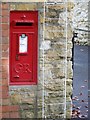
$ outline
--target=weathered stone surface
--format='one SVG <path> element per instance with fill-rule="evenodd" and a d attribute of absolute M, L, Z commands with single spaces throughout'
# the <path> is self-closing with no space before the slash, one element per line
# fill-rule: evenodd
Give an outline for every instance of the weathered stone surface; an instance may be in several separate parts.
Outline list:
<path fill-rule="evenodd" d="M 64 97 L 64 91 L 62 91 L 58 92 L 60 91 L 54 92 L 50 91 L 52 92 L 47 92 L 45 95 L 45 97 L 52 98 L 59 97 L 63 96 L 61 97 Z"/>
<path fill-rule="evenodd" d="M 40 113 L 38 110 L 38 114 L 37 118 L 42 118 L 42 110 L 41 108 Z"/>
<path fill-rule="evenodd" d="M 33 106 L 26 104 L 22 104 L 24 105 L 20 106 L 21 110 L 26 110 L 33 109 Z"/>
<path fill-rule="evenodd" d="M 51 80 L 51 81 L 55 79 L 60 81 L 60 79 L 65 78 L 65 69 L 55 68 L 48 68 L 45 70 L 44 68 L 44 73 L 45 79 L 44 77 L 45 82 L 47 79 L 48 81 Z M 40 71 L 40 75 L 39 73 L 40 77 L 44 78 L 43 77 L 43 71 Z"/>
<path fill-rule="evenodd" d="M 73 45 L 72 46 L 72 42 L 68 42 L 67 47 L 67 49 L 72 49 Z"/>
<path fill-rule="evenodd" d="M 42 24 L 45 22 L 44 15 L 44 11 L 43 13 L 44 10 L 41 11 L 43 12 L 39 12 L 39 17 L 41 25 Z M 42 30 L 42 32 L 43 32 L 43 31 Z"/>
<path fill-rule="evenodd" d="M 73 24 L 74 13 L 72 8 L 72 11 L 68 12 L 67 15 L 67 22 L 70 23 L 72 28 L 73 28 L 72 22 Z"/>
<path fill-rule="evenodd" d="M 19 1 L 15 0 L 1 0 L 1 2 L 15 2 L 19 3 L 17 2 L 27 3 L 25 2 L 29 3 L 38 2 L 36 3 L 41 2 L 45 2 L 47 0 L 33 0 L 35 1 L 31 0 L 17 0 Z"/>
<path fill-rule="evenodd" d="M 58 104 L 59 103 L 63 103 L 64 102 L 65 94 L 64 96 L 64 91 L 59 92 L 55 92 L 51 91 L 52 92 L 47 92 L 47 94 L 45 94 L 45 102 L 47 105 L 49 101 L 50 104 L 57 103 Z"/>
<path fill-rule="evenodd" d="M 66 6 L 68 11 L 69 11 L 74 8 L 74 3 L 72 2 L 68 2 L 64 4 L 65 3 L 63 3 L 56 5 L 49 5 L 48 8 L 50 10 L 54 10 L 58 12 L 62 12 L 66 10 Z"/>
<path fill-rule="evenodd" d="M 64 97 L 60 96 L 62 97 L 51 98 L 49 97 L 50 98 L 45 97 L 45 103 L 47 104 L 49 101 L 49 104 L 58 103 L 56 104 L 61 103 L 65 102 L 64 101 Z"/>
<path fill-rule="evenodd" d="M 63 51 L 66 47 L 66 43 L 65 45 L 64 39 L 63 41 L 59 42 L 61 41 L 56 42 L 52 42 L 51 45 L 52 48 L 56 50 L 59 49 L 57 50 L 62 50 Z"/>
<path fill-rule="evenodd" d="M 61 12 L 67 8 L 64 7 L 66 7 L 64 3 L 60 3 L 62 4 L 54 5 L 48 5 L 49 12 L 52 11 L 53 11 Z"/>
<path fill-rule="evenodd" d="M 71 97 L 72 93 L 72 81 L 67 81 L 66 83 L 67 87 L 66 85 L 66 92 L 67 90 L 66 95 L 67 97 Z"/>
<path fill-rule="evenodd" d="M 51 47 L 50 43 L 51 45 L 51 41 L 49 40 L 45 41 L 42 41 L 41 44 L 40 49 L 45 50 L 49 50 Z"/>
<path fill-rule="evenodd" d="M 51 18 L 45 18 L 45 23 L 47 24 L 54 25 L 58 26 L 63 27 L 64 31 L 66 29 L 66 25 L 64 19 L 62 22 L 62 19 L 59 14 L 59 18 L 57 18 L 53 19 L 53 17 Z"/>
<path fill-rule="evenodd" d="M 53 105 L 46 105 L 45 108 L 45 112 L 47 116 L 50 115 L 51 115 L 51 118 L 53 114 L 54 117 L 58 115 L 58 116 L 64 114 L 64 105 L 63 104 L 59 104 L 55 105 L 51 104 Z"/>
<path fill-rule="evenodd" d="M 66 102 L 71 102 L 72 101 L 71 97 L 67 97 L 66 100 Z"/>
<path fill-rule="evenodd" d="M 65 57 L 61 56 L 60 57 L 58 56 L 58 57 L 55 57 L 56 58 L 53 57 L 51 59 L 45 55 L 44 58 L 41 58 L 43 62 L 43 59 L 44 59 L 44 62 L 47 64 L 47 63 L 53 63 L 54 64 L 56 61 L 57 63 L 61 63 L 62 65 L 63 61 L 65 61 Z M 60 58 L 60 59 L 59 59 Z"/>
<path fill-rule="evenodd" d="M 13 104 L 18 104 L 22 103 L 21 99 L 21 95 L 16 94 L 12 94 L 14 95 L 11 95 L 10 102 Z"/>
<path fill-rule="evenodd" d="M 67 19 L 67 15 L 66 11 L 59 13 L 59 18 L 58 22 L 59 24 L 63 24 L 66 25 Z M 66 29 L 66 26 L 65 27 Z"/>
<path fill-rule="evenodd" d="M 50 58 L 48 59 L 54 59 L 52 58 L 59 59 L 60 59 L 60 55 L 61 57 L 65 57 L 66 53 L 65 52 L 65 48 L 60 49 L 62 48 L 58 49 L 57 48 L 55 49 L 48 50 L 48 52 L 46 52 L 46 57 Z"/>
<path fill-rule="evenodd" d="M 39 111 L 42 109 L 42 99 L 43 98 L 37 100 L 37 102 L 39 104 L 37 104 Z"/>
<path fill-rule="evenodd" d="M 72 37 L 72 35 L 73 33 L 71 28 L 69 28 L 71 26 L 68 26 L 68 27 L 67 33 L 65 29 L 64 31 L 65 28 L 64 27 L 62 31 L 60 31 L 60 30 L 56 32 L 54 31 L 50 31 L 46 29 L 45 35 L 45 39 L 50 39 L 51 40 L 55 39 L 64 38 L 62 39 L 66 38 L 66 33 L 67 35 L 67 37 L 69 41 Z M 52 28 L 52 30 L 53 30 L 53 29 Z"/>
<path fill-rule="evenodd" d="M 88 21 L 88 2 L 86 1 L 84 2 L 77 2 L 73 3 L 75 4 L 75 7 L 73 13 L 74 11 L 73 21 L 72 19 L 73 24 L 73 28 L 76 30 L 74 31 L 78 33 L 78 38 L 76 39 L 76 43 L 82 45 L 88 45 L 88 35 L 87 37 L 88 32 L 85 31 L 88 31 L 88 26 L 89 28 Z"/>
<path fill-rule="evenodd" d="M 49 39 L 51 40 L 55 39 L 53 40 L 62 38 L 66 37 L 65 33 L 63 32 L 58 31 L 56 32 L 52 31 L 54 32 L 48 31 L 46 31 L 45 34 L 45 39 Z"/>
<path fill-rule="evenodd" d="M 71 40 L 73 36 L 73 30 L 71 25 L 69 24 L 67 24 L 67 32 L 66 30 L 67 37 L 67 41 L 71 41 Z"/>
<path fill-rule="evenodd" d="M 37 5 L 33 3 L 31 4 L 17 4 L 16 7 L 17 10 L 36 10 L 37 9 Z"/>
<path fill-rule="evenodd" d="M 38 46 L 39 50 L 38 68 L 38 84 L 39 85 L 26 87 L 27 86 L 21 87 L 12 87 L 10 90 L 10 96 L 11 104 L 16 104 L 20 105 L 20 109 L 21 117 L 24 118 L 35 118 L 35 110 L 37 110 L 37 116 L 38 118 L 42 118 L 42 109 L 46 110 L 45 111 L 45 118 L 64 118 L 64 112 L 65 102 L 70 101 L 71 103 L 72 86 L 72 82 L 70 81 L 66 81 L 66 87 L 65 85 L 65 80 L 69 79 L 68 78 L 72 78 L 72 64 L 70 61 L 66 61 L 66 56 L 70 58 L 71 60 L 72 55 L 71 50 L 72 52 L 72 44 L 71 40 L 73 31 L 72 28 L 71 24 L 72 16 L 72 12 L 74 5 L 73 3 L 69 2 L 67 4 L 62 1 L 63 3 L 47 5 L 46 6 L 45 15 L 44 12 L 44 3 L 29 3 L 31 4 L 24 3 L 26 4 L 18 3 L 11 3 L 10 6 L 10 10 L 38 10 L 39 16 L 39 42 Z M 65 86 L 67 90 L 66 95 L 66 101 L 65 100 Z M 70 108 L 69 110 L 67 109 L 68 116 L 70 116 Z M 66 65 L 67 66 L 67 79 L 66 76 Z M 67 7 L 68 12 L 68 16 L 67 16 L 66 7 Z M 60 1 L 62 0 L 59 0 L 56 2 Z M 43 109 L 43 105 L 44 103 L 44 107 Z M 67 19 L 66 16 L 68 17 Z"/>
<path fill-rule="evenodd" d="M 28 111 L 22 111 L 21 114 L 22 118 L 34 118 L 34 112 Z"/>
<path fill-rule="evenodd" d="M 54 2 L 52 3 L 56 2 L 55 3 L 59 2 L 63 2 L 63 0 L 46 0 L 49 2 Z"/>
<path fill-rule="evenodd" d="M 32 3 L 10 3 L 10 10 L 38 10 L 39 12 L 39 51 L 38 68 L 39 66 L 38 73 L 38 85 L 29 88 L 26 86 L 23 87 L 19 86 L 22 89 L 18 89 L 15 85 L 15 89 L 10 89 L 10 104 L 16 104 L 20 105 L 20 109 L 21 117 L 24 118 L 35 118 L 35 108 L 37 105 L 37 110 L 38 118 L 42 118 L 42 109 L 45 109 L 45 117 L 48 118 L 52 118 L 54 119 L 59 118 L 63 118 L 64 116 L 64 109 L 65 103 L 71 102 L 72 88 L 72 63 L 70 60 L 72 56 L 72 42 L 73 30 L 75 30 L 75 32 L 78 32 L 75 28 L 88 29 L 87 18 L 87 5 L 82 2 L 78 3 L 69 2 L 73 0 L 68 0 L 68 2 L 66 2 L 62 0 L 48 0 L 48 2 L 54 2 L 54 3 L 50 5 L 46 5 L 45 15 L 44 12 L 44 3 L 34 3 L 35 1 Z M 88 35 L 84 32 L 79 32 L 78 36 L 76 40 L 77 44 L 79 42 L 82 44 L 86 44 L 87 42 Z M 69 103 L 68 105 L 67 103 L 66 117 L 70 119 L 71 113 L 71 103 Z M 56 2 L 63 2 L 58 4 L 53 4 Z M 41 108 L 44 103 L 45 108 Z M 66 62 L 66 57 L 69 58 Z M 65 99 L 65 93 L 66 95 L 66 102 Z M 65 84 L 65 79 L 66 81 L 66 87 Z M 65 86 L 66 88 L 66 94 L 65 91 Z M 65 74 L 66 70 L 67 68 L 67 74 L 66 72 Z M 63 105 L 61 104 L 59 103 L 63 103 Z M 45 32 L 44 30 L 45 27 Z"/>
<path fill-rule="evenodd" d="M 68 102 L 66 105 L 66 118 L 69 120 L 71 119 L 71 113 L 72 115 L 71 109 L 72 107 L 71 102 Z"/>
<path fill-rule="evenodd" d="M 38 2 L 37 4 L 37 8 L 42 11 L 43 11 L 44 6 L 44 2 Z"/>
<path fill-rule="evenodd" d="M 67 2 L 67 10 L 70 12 L 74 7 L 75 6 L 73 2 Z"/>
<path fill-rule="evenodd" d="M 53 26 L 53 24 L 51 25 L 47 24 L 45 28 L 45 33 L 47 31 L 51 31 L 52 33 L 52 31 L 56 32 L 61 31 L 63 32 L 65 28 L 62 26 L 58 26 L 54 24 Z"/>
<path fill-rule="evenodd" d="M 53 78 L 65 78 L 65 70 L 64 69 L 54 68 L 52 70 Z"/>
<path fill-rule="evenodd" d="M 45 84 L 45 89 L 53 92 L 56 91 L 63 91 L 64 90 L 64 86 L 63 82 L 59 82 L 57 83 L 50 83 L 46 85 Z"/>
<path fill-rule="evenodd" d="M 57 12 L 53 11 L 52 12 L 48 11 L 50 12 L 46 12 L 46 17 L 49 18 L 59 18 L 59 14 Z"/>
<path fill-rule="evenodd" d="M 72 67 L 72 61 L 68 61 L 67 70 L 67 78 L 72 78 L 73 74 Z"/>
<path fill-rule="evenodd" d="M 10 8 L 11 10 L 15 10 L 16 9 L 16 5 L 14 4 L 10 4 Z"/>

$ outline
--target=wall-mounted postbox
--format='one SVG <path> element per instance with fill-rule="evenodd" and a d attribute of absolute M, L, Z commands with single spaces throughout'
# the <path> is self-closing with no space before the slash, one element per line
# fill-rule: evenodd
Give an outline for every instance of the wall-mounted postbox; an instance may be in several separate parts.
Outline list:
<path fill-rule="evenodd" d="M 10 84 L 13 85 L 24 85 L 33 84 L 37 84 L 37 64 L 38 54 L 37 56 L 38 48 L 38 11 L 11 11 L 10 14 Z"/>

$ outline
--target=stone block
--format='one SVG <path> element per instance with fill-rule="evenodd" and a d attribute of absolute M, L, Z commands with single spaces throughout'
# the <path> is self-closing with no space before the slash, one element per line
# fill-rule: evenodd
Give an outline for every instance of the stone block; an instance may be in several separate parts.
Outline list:
<path fill-rule="evenodd" d="M 44 2 L 38 2 L 37 4 L 37 8 L 40 10 L 44 8 Z"/>
<path fill-rule="evenodd" d="M 71 49 L 67 49 L 67 56 L 68 58 L 72 58 L 72 47 Z"/>
<path fill-rule="evenodd" d="M 56 92 L 49 92 L 47 96 L 45 96 L 45 104 L 49 104 L 58 103 L 56 104 L 60 103 L 63 103 L 65 98 L 64 92 L 58 92 L 60 91 Z"/>
<path fill-rule="evenodd" d="M 21 97 L 22 99 L 21 95 L 14 94 L 10 96 L 10 100 L 11 104 L 20 104 L 21 102 Z"/>
<path fill-rule="evenodd" d="M 56 50 L 58 50 L 56 49 L 62 50 L 66 48 L 66 41 L 61 39 L 59 41 L 53 42 L 51 40 L 51 47 Z"/>
<path fill-rule="evenodd" d="M 46 0 L 49 2 L 57 3 L 58 2 L 65 2 L 62 0 Z"/>
<path fill-rule="evenodd" d="M 58 68 L 53 68 L 51 72 L 52 72 L 52 75 L 53 79 L 60 78 L 65 78 L 65 68 L 60 69 Z"/>
<path fill-rule="evenodd" d="M 67 10 L 70 12 L 74 7 L 75 6 L 73 2 L 67 2 Z"/>
<path fill-rule="evenodd" d="M 67 21 L 69 24 L 70 22 L 72 26 L 71 26 L 73 29 L 73 23 L 72 25 L 73 21 L 74 13 L 72 12 L 75 10 L 73 10 L 69 12 L 67 12 Z"/>
<path fill-rule="evenodd" d="M 47 116 L 48 117 L 44 116 L 48 119 L 60 119 L 64 120 L 64 114 L 51 114 Z"/>
<path fill-rule="evenodd" d="M 50 23 L 50 25 L 54 25 L 58 26 L 63 27 L 64 31 L 66 29 L 66 25 L 65 21 L 61 18 L 56 18 L 50 17 L 52 18 L 45 18 L 45 23 L 49 25 Z M 64 19 L 65 19 L 65 18 L 64 17 Z"/>
<path fill-rule="evenodd" d="M 72 90 L 73 90 L 72 87 L 72 81 L 67 81 L 66 84 L 67 85 L 66 88 L 66 95 L 68 103 L 70 100 L 71 102 Z"/>
<path fill-rule="evenodd" d="M 54 118 L 63 114 L 64 114 L 64 105 L 63 104 L 59 104 L 55 105 L 54 104 L 50 105 L 45 105 L 45 114 L 46 116 L 50 116 L 51 118 L 55 117 Z"/>
<path fill-rule="evenodd" d="M 73 46 L 72 43 L 73 42 L 68 42 L 67 46 L 68 47 L 66 48 L 71 50 Z"/>
<path fill-rule="evenodd" d="M 33 4 L 16 4 L 16 10 L 37 10 L 37 4 L 35 3 L 31 3 Z"/>
<path fill-rule="evenodd" d="M 39 12 L 39 17 L 40 21 L 39 21 L 42 25 L 45 21 L 44 14 L 44 12 Z"/>
<path fill-rule="evenodd" d="M 63 3 L 59 4 L 56 5 L 54 4 L 52 5 L 48 5 L 48 11 L 51 12 L 51 11 L 62 12 L 66 9 L 66 5 Z"/>
<path fill-rule="evenodd" d="M 42 108 L 39 112 L 38 110 L 38 114 L 37 118 L 40 118 L 38 119 L 42 118 Z"/>
<path fill-rule="evenodd" d="M 21 114 L 21 118 L 34 118 L 34 112 L 28 111 L 21 111 L 20 114 Z"/>
<path fill-rule="evenodd" d="M 16 10 L 16 5 L 11 3 L 10 6 L 10 10 Z"/>
<path fill-rule="evenodd" d="M 43 50 L 49 50 L 51 47 L 51 41 L 49 40 L 45 41 L 42 41 L 41 44 L 40 49 Z"/>
<path fill-rule="evenodd" d="M 65 87 L 63 82 L 61 81 L 60 83 L 60 81 L 56 83 L 52 82 L 48 83 L 49 84 L 45 84 L 45 86 L 44 86 L 46 90 L 50 92 L 59 91 L 64 91 L 64 87 Z"/>
<path fill-rule="evenodd" d="M 66 55 L 65 48 L 59 48 L 61 49 L 55 48 L 57 49 L 52 49 L 47 51 L 46 54 L 45 58 L 46 57 L 49 59 L 56 59 L 54 60 L 59 59 L 60 59 L 60 56 L 63 57 L 67 56 Z"/>
<path fill-rule="evenodd" d="M 72 61 L 68 61 L 67 66 L 67 78 L 71 78 L 71 80 L 73 76 L 72 65 Z"/>
<path fill-rule="evenodd" d="M 59 18 L 59 13 L 58 13 L 54 11 L 50 11 L 49 9 L 49 12 L 46 12 L 46 18 Z"/>
<path fill-rule="evenodd" d="M 40 112 L 42 108 L 42 101 L 43 103 L 42 98 L 38 98 L 37 101 L 37 106 L 39 110 Z M 44 97 L 43 95 L 42 97 Z"/>
<path fill-rule="evenodd" d="M 72 107 L 71 102 L 67 102 L 66 107 L 66 117 L 68 120 L 71 119 L 71 111 Z"/>
<path fill-rule="evenodd" d="M 54 24 L 55 25 L 51 25 L 47 24 L 45 27 L 45 33 L 46 31 L 50 32 L 48 31 L 56 33 L 57 32 L 64 32 L 64 27 L 62 26 L 58 26 Z"/>
<path fill-rule="evenodd" d="M 29 110 L 33 111 L 34 109 L 34 105 L 32 104 L 33 105 L 23 104 L 21 105 L 20 106 L 20 110 L 23 111 L 28 110 L 29 112 Z"/>
<path fill-rule="evenodd" d="M 17 0 L 19 1 L 15 0 L 0 0 L 3 2 L 18 2 L 27 3 L 38 2 L 36 3 L 41 2 L 42 2 L 42 3 L 46 1 L 47 0 L 33 0 L 35 1 L 31 0 L 26 0 L 28 1 L 24 0 Z"/>

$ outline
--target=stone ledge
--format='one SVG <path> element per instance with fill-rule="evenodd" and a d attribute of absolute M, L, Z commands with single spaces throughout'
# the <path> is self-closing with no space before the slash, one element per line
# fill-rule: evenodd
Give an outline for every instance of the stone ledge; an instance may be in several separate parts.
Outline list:
<path fill-rule="evenodd" d="M 1 0 L 1 2 L 26 2 L 24 3 L 29 2 L 45 2 L 47 0 L 33 0 L 35 1 L 31 0 Z"/>

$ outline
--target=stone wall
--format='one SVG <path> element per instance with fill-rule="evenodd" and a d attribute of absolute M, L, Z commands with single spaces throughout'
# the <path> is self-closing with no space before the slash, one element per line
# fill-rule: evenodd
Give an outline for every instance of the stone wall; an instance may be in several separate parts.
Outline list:
<path fill-rule="evenodd" d="M 72 54 L 72 28 L 70 22 L 71 20 L 72 22 L 72 11 L 74 7 L 74 4 L 70 2 L 66 2 L 58 3 L 55 4 L 35 2 L 31 3 L 19 3 L 9 2 L 11 3 L 2 2 L 2 12 L 1 16 L 2 22 L 1 20 L 2 30 L 2 44 L 0 44 L 2 47 L 2 57 L 1 55 L 2 64 L 0 65 L 2 74 L 1 82 L 0 84 L 2 88 L 2 97 L 1 95 L 2 101 L 2 117 L 5 118 L 58 118 L 70 118 L 71 116 L 71 106 L 72 84 L 72 60 L 71 62 Z M 39 50 L 38 73 L 38 84 L 36 85 L 10 86 L 9 83 L 9 31 L 9 12 L 12 10 L 38 10 L 39 12 Z"/>
<path fill-rule="evenodd" d="M 65 117 L 65 114 L 69 119 L 71 112 L 71 103 L 72 85 L 72 64 L 71 59 L 72 55 L 71 50 L 72 52 L 72 41 L 71 43 L 72 37 L 72 31 L 71 27 L 69 23 L 69 19 L 68 18 L 71 13 L 72 8 L 73 10 L 74 4 L 67 2 L 69 3 L 66 3 L 62 2 L 64 3 L 52 4 L 48 4 L 46 5 L 46 9 L 45 28 L 45 34 L 44 38 L 45 38 L 43 45 L 47 44 L 48 45 L 47 50 L 45 46 L 43 46 L 44 51 L 45 55 L 45 62 L 44 60 L 45 68 L 44 66 L 45 71 L 45 75 L 46 75 L 44 79 L 45 79 L 45 116 L 49 118 L 61 118 Z M 67 109 L 66 111 L 64 110 Z"/>
<path fill-rule="evenodd" d="M 33 0 L 35 1 L 29 0 L 0 0 L 3 2 L 45 2 L 47 0 Z"/>
<path fill-rule="evenodd" d="M 1 63 L 2 65 L 1 54 L 2 49 L 1 40 L 1 1 L 0 4 L 0 85 L 1 87 L 2 80 L 1 82 L 2 76 L 2 70 Z M 1 105 L 2 105 L 1 101 L 2 97 L 2 92 L 0 90 L 0 120 L 2 117 L 2 109 Z M 1 89 L 2 88 L 0 88 L 0 89 Z"/>
<path fill-rule="evenodd" d="M 78 33 L 78 38 L 74 41 L 77 41 L 75 42 L 81 45 L 87 45 L 88 43 L 88 31 L 89 27 L 88 22 L 88 0 L 86 1 L 82 0 L 81 2 L 76 2 L 78 1 L 74 2 L 75 6 L 73 12 L 74 12 L 73 21 L 72 20 L 73 24 L 73 27 L 74 31 Z"/>

